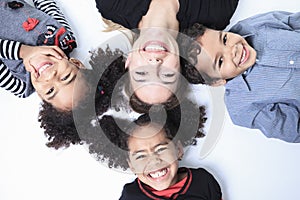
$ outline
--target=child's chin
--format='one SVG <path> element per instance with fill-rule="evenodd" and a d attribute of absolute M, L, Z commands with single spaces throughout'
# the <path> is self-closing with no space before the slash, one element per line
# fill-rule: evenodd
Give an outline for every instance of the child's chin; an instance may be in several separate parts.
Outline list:
<path fill-rule="evenodd" d="M 166 189 L 170 186 L 169 185 L 163 186 L 159 185 L 161 186 L 155 187 L 157 186 L 151 187 L 158 191 L 161 191 Z"/>

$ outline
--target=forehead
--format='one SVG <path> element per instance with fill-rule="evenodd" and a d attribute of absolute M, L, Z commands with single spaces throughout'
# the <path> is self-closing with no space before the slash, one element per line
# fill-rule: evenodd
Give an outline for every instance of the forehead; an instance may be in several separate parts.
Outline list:
<path fill-rule="evenodd" d="M 55 97 L 49 101 L 54 107 L 60 110 L 71 110 L 72 108 L 73 97 L 73 93 L 74 83 L 72 83 L 64 87 L 60 88 L 59 91 Z"/>
<path fill-rule="evenodd" d="M 138 98 L 145 102 L 149 104 L 157 104 L 166 102 L 172 95 L 173 94 L 172 90 L 177 86 L 173 84 L 167 85 L 152 84 L 148 84 L 146 85 L 141 86 L 137 89 L 135 89 L 135 93 Z M 132 87 L 136 87 L 136 84 L 135 86 Z"/>
<path fill-rule="evenodd" d="M 156 125 L 150 124 L 149 125 L 139 126 L 134 129 L 131 133 L 131 135 L 128 140 L 128 144 L 129 148 L 134 146 L 135 145 L 139 145 L 144 146 L 145 143 L 149 145 L 149 144 L 158 143 L 167 139 L 165 131 L 162 126 L 155 124 Z"/>
<path fill-rule="evenodd" d="M 196 40 L 201 46 L 206 44 L 215 43 L 220 41 L 220 38 L 222 34 L 222 31 L 219 31 L 211 29 L 206 29 L 206 30 L 203 35 L 199 36 Z"/>
<path fill-rule="evenodd" d="M 68 84 L 60 88 L 58 94 L 48 103 L 51 103 L 55 108 L 66 111 L 69 111 L 73 109 L 73 107 L 76 107 L 86 94 L 88 86 L 87 82 L 81 74 L 82 73 L 77 73 L 75 80 Z"/>

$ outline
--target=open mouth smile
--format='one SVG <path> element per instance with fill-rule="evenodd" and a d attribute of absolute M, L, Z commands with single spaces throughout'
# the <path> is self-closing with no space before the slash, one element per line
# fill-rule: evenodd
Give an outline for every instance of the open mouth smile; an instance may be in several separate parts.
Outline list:
<path fill-rule="evenodd" d="M 150 172 L 147 176 L 151 179 L 157 181 L 159 181 L 165 178 L 169 172 L 169 168 L 162 168 L 164 169 L 160 169 L 156 171 L 152 172 Z"/>
<path fill-rule="evenodd" d="M 157 41 L 150 41 L 146 43 L 142 49 L 144 49 L 142 50 L 146 52 L 157 53 L 164 53 L 169 52 L 167 45 L 165 43 Z"/>
<path fill-rule="evenodd" d="M 249 56 L 249 50 L 245 47 L 243 46 L 241 58 L 239 64 L 240 67 L 242 65 L 248 60 Z"/>
<path fill-rule="evenodd" d="M 53 64 L 49 62 L 45 62 L 41 64 L 37 67 L 35 67 L 36 72 L 39 77 L 44 71 L 53 66 Z"/>

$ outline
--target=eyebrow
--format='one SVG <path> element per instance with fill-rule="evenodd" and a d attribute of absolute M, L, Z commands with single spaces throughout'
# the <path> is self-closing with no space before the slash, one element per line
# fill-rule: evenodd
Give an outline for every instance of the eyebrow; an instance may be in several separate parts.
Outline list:
<path fill-rule="evenodd" d="M 74 74 L 74 76 L 64 85 L 69 85 L 71 83 L 76 79 L 77 75 L 78 74 Z M 58 93 L 58 91 L 54 92 L 52 96 L 48 97 L 47 100 L 49 101 L 55 98 L 55 97 Z"/>
<path fill-rule="evenodd" d="M 147 82 L 145 81 L 147 80 L 143 79 L 138 80 L 133 77 L 133 80 L 137 82 Z M 176 82 L 176 80 L 174 81 L 169 82 L 163 81 L 162 82 L 162 83 L 167 84 L 174 84 L 172 83 Z"/>
<path fill-rule="evenodd" d="M 161 82 L 165 84 L 170 84 L 170 85 L 176 82 L 177 80 L 176 78 L 176 80 L 168 82 L 164 81 Z"/>
<path fill-rule="evenodd" d="M 139 150 L 134 152 L 130 155 L 133 156 L 134 156 L 138 154 L 139 153 L 145 152 L 147 150 Z"/>
<path fill-rule="evenodd" d="M 217 32 L 219 33 L 219 41 L 218 39 L 219 43 L 222 43 L 222 31 Z M 213 70 L 216 70 L 217 60 L 217 56 L 215 56 L 213 68 L 215 69 Z"/>
<path fill-rule="evenodd" d="M 170 143 L 166 141 L 164 142 L 162 142 L 156 145 L 151 149 L 154 149 L 158 147 L 158 146 L 167 145 Z"/>
<path fill-rule="evenodd" d="M 134 71 L 132 75 L 133 80 L 137 82 L 145 82 L 145 79 L 141 79 L 137 80 L 133 74 L 143 77 L 146 75 L 139 74 L 135 72 L 137 71 Z"/>
<path fill-rule="evenodd" d="M 170 143 L 168 142 L 162 142 L 158 144 L 151 148 L 151 150 L 157 148 L 159 146 L 166 145 Z M 147 150 L 139 150 L 134 152 L 130 155 L 133 156 L 134 156 L 138 154 L 138 153 L 142 153 L 146 151 Z"/>
<path fill-rule="evenodd" d="M 140 80 L 135 79 L 135 77 L 133 77 L 133 80 L 137 82 L 145 82 L 147 80 L 143 79 L 138 79 Z"/>
<path fill-rule="evenodd" d="M 133 80 L 137 82 L 142 82 L 140 83 L 146 82 L 146 79 L 140 79 L 138 80 L 134 77 L 136 76 L 133 76 Z M 177 80 L 166 82 L 167 81 L 162 81 L 162 83 L 167 84 L 172 84 L 176 82 L 178 80 L 176 79 Z M 159 78 L 160 80 L 162 79 L 160 78 Z M 142 74 L 141 76 L 143 76 Z"/>

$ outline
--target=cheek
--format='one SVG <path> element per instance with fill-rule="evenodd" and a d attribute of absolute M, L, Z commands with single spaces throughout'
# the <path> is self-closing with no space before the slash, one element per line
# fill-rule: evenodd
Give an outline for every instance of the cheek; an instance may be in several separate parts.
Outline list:
<path fill-rule="evenodd" d="M 230 62 L 227 63 L 222 67 L 220 72 L 222 73 L 220 74 L 223 79 L 226 79 L 234 77 L 240 73 L 238 68 L 236 68 L 234 64 Z"/>
<path fill-rule="evenodd" d="M 257 55 L 257 53 L 251 46 L 250 56 L 250 60 L 249 67 L 255 64 Z"/>
<path fill-rule="evenodd" d="M 143 66 L 147 65 L 147 63 L 143 57 L 140 54 L 136 53 L 131 53 L 133 54 L 130 59 L 128 63 L 127 68 L 130 70 L 137 69 L 141 67 L 145 67 Z"/>
<path fill-rule="evenodd" d="M 34 87 L 36 92 L 40 95 L 40 94 L 42 90 L 41 84 L 38 82 L 36 80 L 33 74 L 31 72 L 31 82 L 33 86 Z"/>
<path fill-rule="evenodd" d="M 143 172 L 145 168 L 146 164 L 146 160 L 142 160 L 136 161 L 137 160 L 132 160 L 131 163 L 132 168 L 131 170 L 138 175 L 143 175 Z"/>
<path fill-rule="evenodd" d="M 171 152 L 166 152 L 166 153 L 161 155 L 160 158 L 167 163 L 170 164 L 174 163 L 178 159 L 176 153 L 175 155 L 175 150 L 173 153 L 173 151 Z"/>
<path fill-rule="evenodd" d="M 166 66 L 164 67 L 167 67 L 172 68 L 170 69 L 177 71 L 175 72 L 179 72 L 180 70 L 180 66 L 179 57 L 175 55 L 173 56 L 169 59 L 168 60 L 165 64 L 162 64 Z"/>

